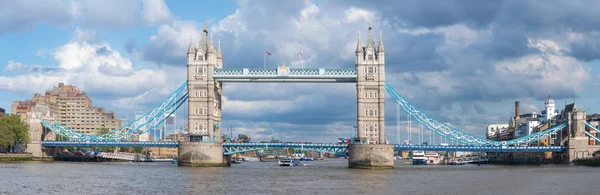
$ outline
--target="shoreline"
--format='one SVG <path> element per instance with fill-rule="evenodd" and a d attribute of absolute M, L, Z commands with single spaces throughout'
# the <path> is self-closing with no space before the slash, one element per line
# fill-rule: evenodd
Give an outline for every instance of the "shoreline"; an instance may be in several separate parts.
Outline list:
<path fill-rule="evenodd" d="M 54 161 L 54 158 L 52 157 L 36 157 L 29 154 L 0 154 L 0 162 L 7 162 L 26 161 Z"/>

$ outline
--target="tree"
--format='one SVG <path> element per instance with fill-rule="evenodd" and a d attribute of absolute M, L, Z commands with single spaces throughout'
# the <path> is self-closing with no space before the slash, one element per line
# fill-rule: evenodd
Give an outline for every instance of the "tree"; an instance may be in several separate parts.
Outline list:
<path fill-rule="evenodd" d="M 104 128 L 100 128 L 96 134 L 97 135 L 101 135 L 109 132 L 109 129 L 102 127 Z M 99 149 L 103 151 L 114 151 L 115 149 L 115 147 L 100 147 Z"/>
<path fill-rule="evenodd" d="M 25 143 L 29 143 L 29 125 L 22 121 L 18 115 L 11 114 L 11 115 L 0 117 L 0 147 L 11 148 L 9 147 L 14 146 L 15 142 Z"/>
<path fill-rule="evenodd" d="M 133 150 L 134 153 L 142 153 L 143 149 L 142 147 L 134 147 Z"/>

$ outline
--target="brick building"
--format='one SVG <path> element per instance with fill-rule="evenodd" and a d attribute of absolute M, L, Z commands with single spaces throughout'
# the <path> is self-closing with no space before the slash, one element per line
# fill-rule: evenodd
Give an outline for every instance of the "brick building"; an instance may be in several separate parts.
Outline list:
<path fill-rule="evenodd" d="M 28 114 L 37 105 L 44 105 L 49 107 L 52 113 L 60 124 L 80 132 L 93 135 L 101 128 L 105 127 L 112 130 L 121 126 L 121 121 L 115 118 L 115 112 L 108 112 L 102 107 L 93 107 L 91 98 L 87 96 L 85 92 L 79 90 L 79 88 L 73 85 L 65 85 L 64 83 L 60 83 L 51 90 L 47 90 L 44 95 L 39 94 L 35 94 L 32 99 L 24 101 L 15 101 L 12 105 L 12 113 L 19 115 L 23 120 L 27 120 Z"/>

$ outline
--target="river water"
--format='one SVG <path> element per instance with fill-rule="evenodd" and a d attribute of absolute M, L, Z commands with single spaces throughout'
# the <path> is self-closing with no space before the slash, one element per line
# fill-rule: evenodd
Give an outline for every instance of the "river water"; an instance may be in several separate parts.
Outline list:
<path fill-rule="evenodd" d="M 435 194 L 600 194 L 598 190 L 599 168 L 550 165 L 552 166 L 500 166 L 496 165 L 426 166 L 405 165 L 404 161 L 396 161 L 396 168 L 391 170 L 358 170 L 345 168 L 347 161 L 343 159 L 328 159 L 330 160 L 306 162 L 305 167 L 279 167 L 276 162 L 245 162 L 226 168 L 202 168 L 178 167 L 171 163 L 107 163 L 89 162 L 85 163 L 65 162 L 44 162 L 0 163 L 0 194 L 219 194 Z"/>

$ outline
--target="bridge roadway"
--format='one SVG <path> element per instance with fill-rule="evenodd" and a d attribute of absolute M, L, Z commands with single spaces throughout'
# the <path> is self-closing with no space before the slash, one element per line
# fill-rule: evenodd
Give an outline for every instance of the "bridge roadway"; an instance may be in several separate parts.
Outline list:
<path fill-rule="evenodd" d="M 395 144 L 393 149 L 397 151 L 412 150 L 437 151 L 461 151 L 484 152 L 555 152 L 566 151 L 566 147 L 562 146 L 458 146 L 450 145 L 446 146 L 440 145 L 407 145 Z M 347 150 L 347 144 L 338 144 L 316 143 L 307 144 L 297 143 L 223 143 L 224 154 L 231 154 L 269 148 L 293 148 L 338 154 L 345 154 Z M 42 147 L 100 147 L 104 146 L 115 147 L 178 147 L 178 142 L 88 142 L 66 141 L 42 141 Z"/>

